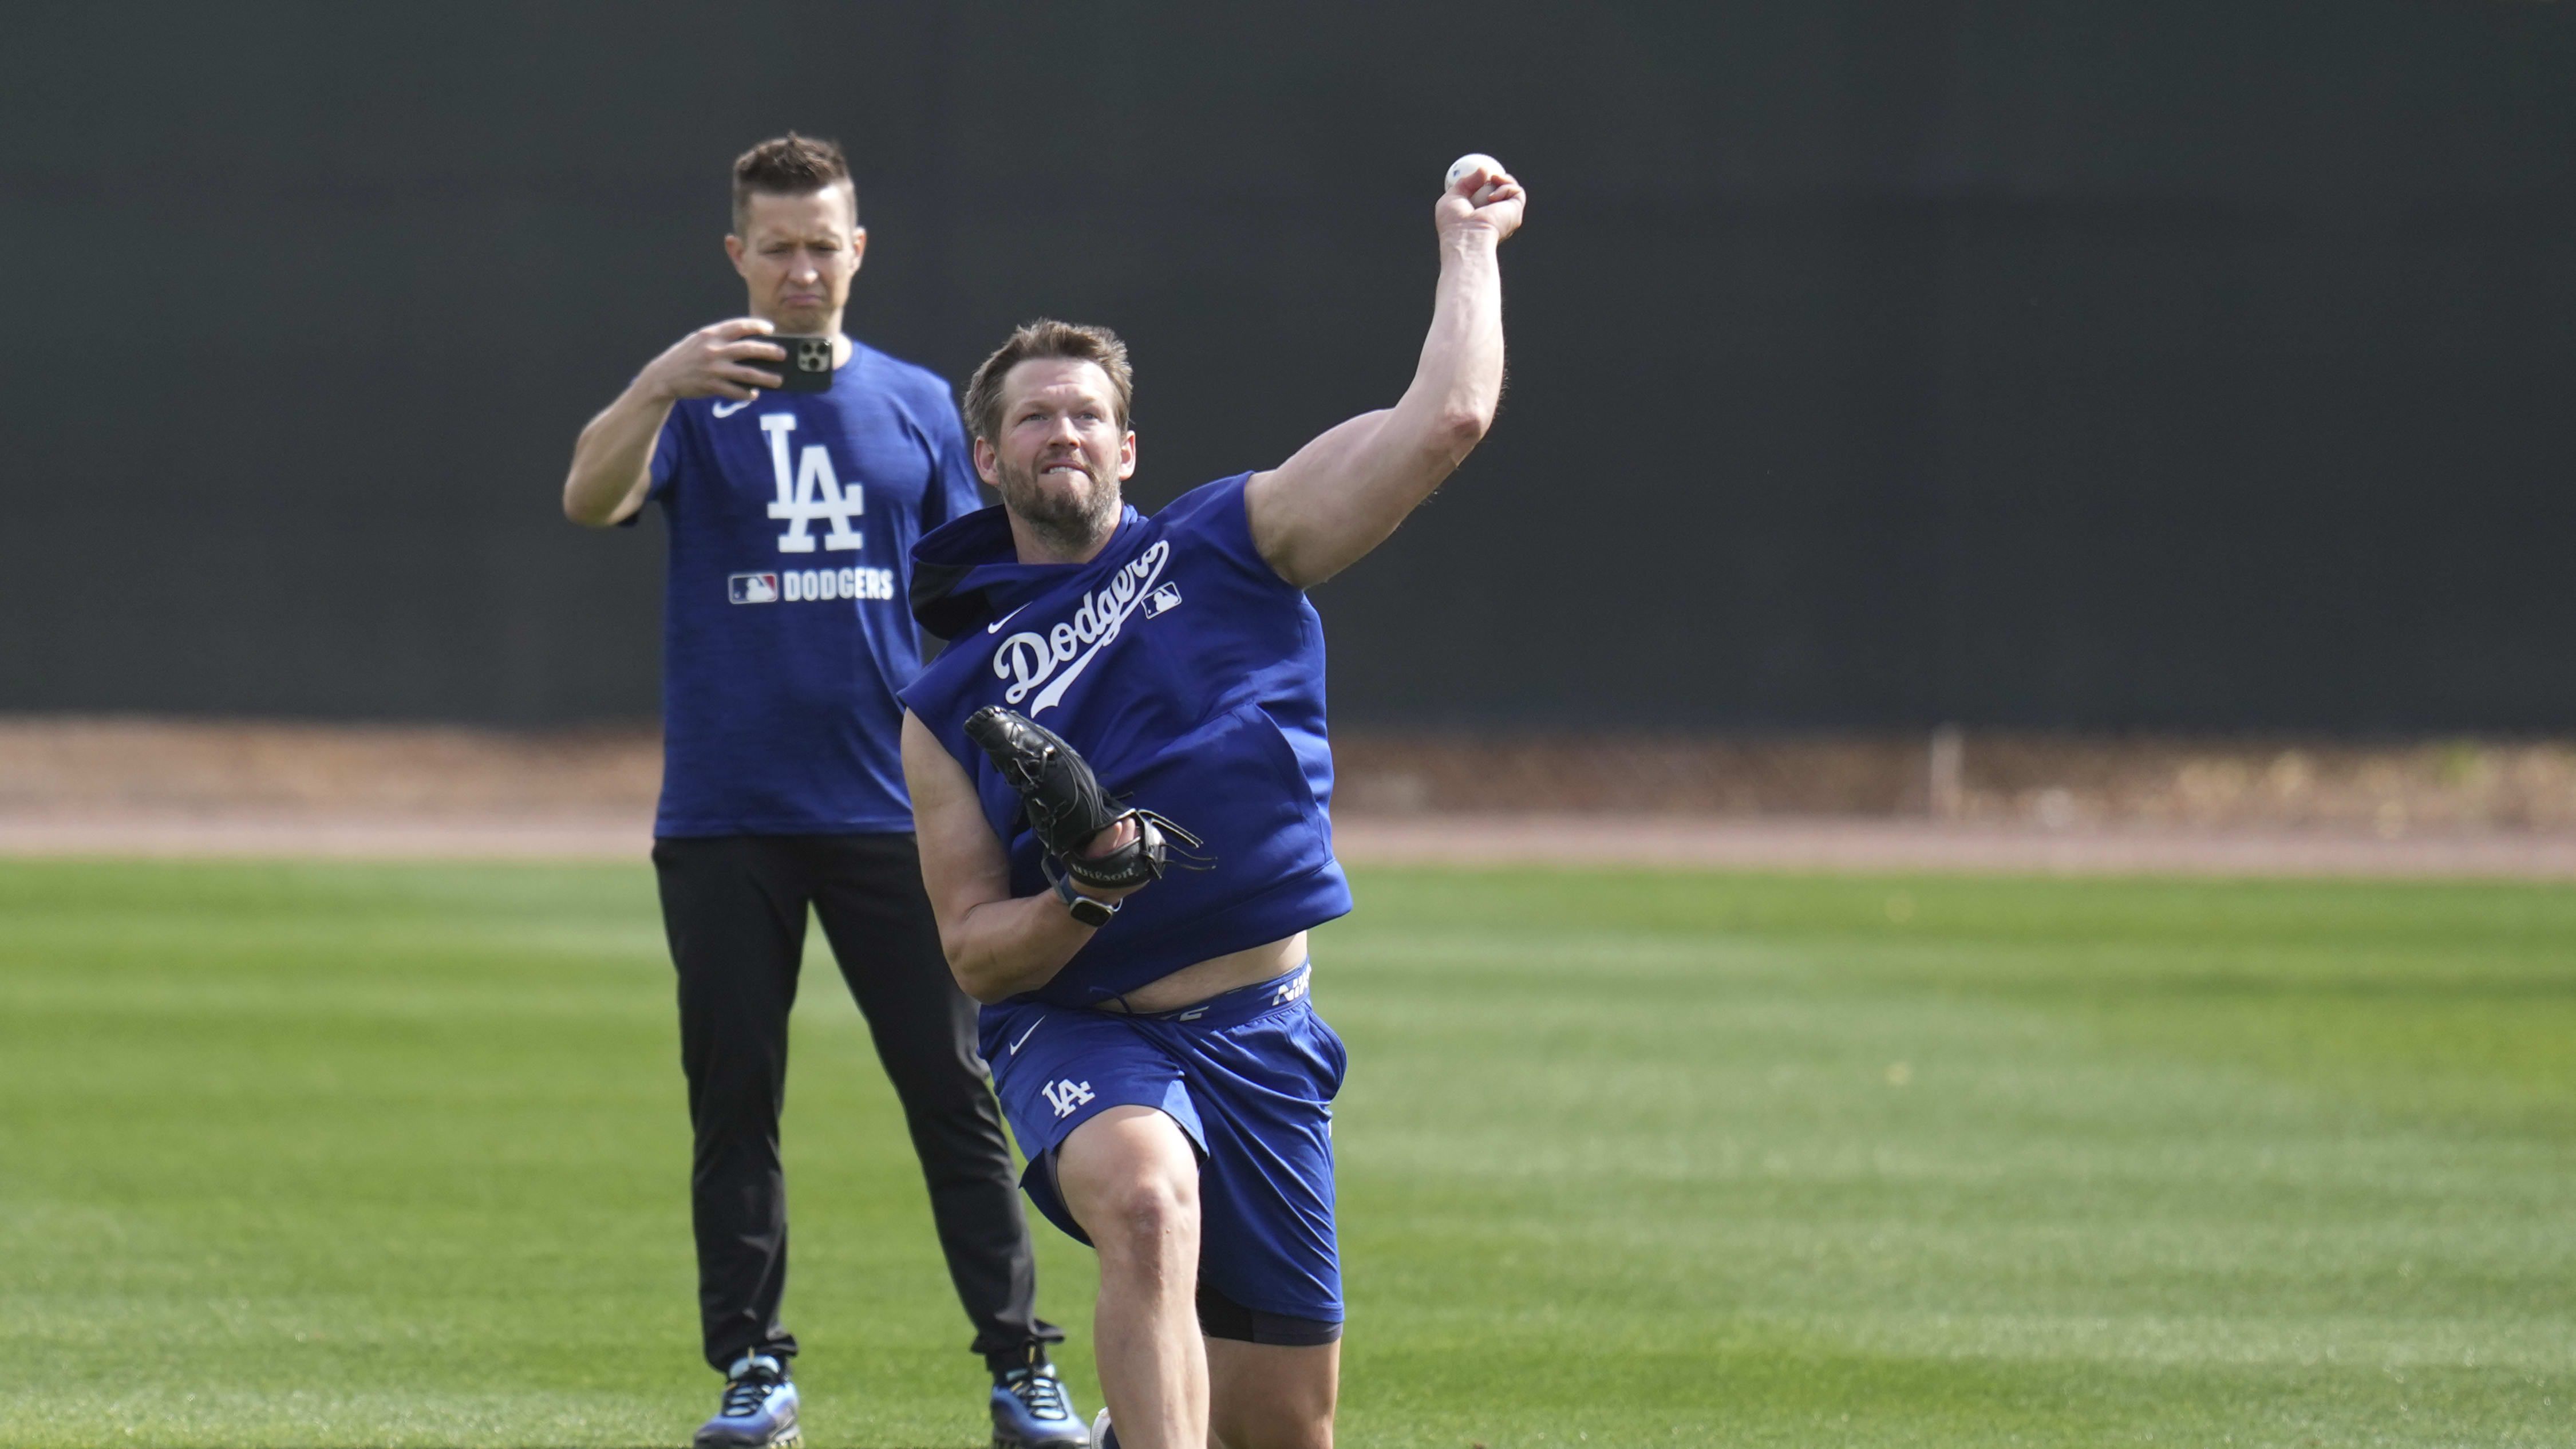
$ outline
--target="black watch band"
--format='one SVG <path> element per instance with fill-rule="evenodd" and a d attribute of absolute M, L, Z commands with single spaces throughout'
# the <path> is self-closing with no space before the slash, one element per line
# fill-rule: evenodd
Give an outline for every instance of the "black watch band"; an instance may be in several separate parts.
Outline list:
<path fill-rule="evenodd" d="M 1095 929 L 1106 925 L 1120 909 L 1120 902 L 1100 900 L 1075 892 L 1070 875 L 1056 875 L 1053 880 L 1053 891 L 1065 904 L 1069 913 L 1076 922 Z"/>

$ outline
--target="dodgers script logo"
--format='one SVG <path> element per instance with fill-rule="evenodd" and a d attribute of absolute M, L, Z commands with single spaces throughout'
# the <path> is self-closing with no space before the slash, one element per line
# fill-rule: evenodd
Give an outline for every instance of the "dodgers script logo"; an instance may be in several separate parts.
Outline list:
<path fill-rule="evenodd" d="M 1031 717 L 1055 705 L 1099 653 L 1117 639 L 1127 619 L 1142 608 L 1149 619 L 1178 605 L 1181 596 L 1176 585 L 1156 586 L 1171 554 L 1168 540 L 1156 540 L 1116 572 L 1105 586 L 1083 598 L 1070 619 L 1057 623 L 1043 633 L 1025 630 L 1005 638 L 992 656 L 995 677 L 1013 682 L 1005 692 L 1005 702 L 1017 706 L 1035 690 L 1039 691 L 1027 712 Z"/>

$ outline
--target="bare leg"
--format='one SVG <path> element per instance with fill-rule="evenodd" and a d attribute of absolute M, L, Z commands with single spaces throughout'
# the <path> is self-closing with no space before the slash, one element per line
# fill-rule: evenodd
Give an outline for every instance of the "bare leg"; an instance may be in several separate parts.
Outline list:
<path fill-rule="evenodd" d="M 1331 1449 L 1338 1380 L 1339 1342 L 1307 1347 L 1258 1345 L 1237 1340 L 1206 1338 L 1213 1441 L 1224 1449 Z"/>
<path fill-rule="evenodd" d="M 1063 1199 L 1098 1251 L 1102 1279 L 1095 1316 L 1095 1351 L 1102 1385 L 1122 1449 L 1203 1449 L 1208 1443 L 1208 1361 L 1196 1320 L 1195 1297 L 1200 1238 L 1197 1159 L 1188 1138 L 1172 1118 L 1149 1107 L 1121 1106 L 1106 1110 L 1074 1130 L 1057 1149 L 1056 1180 Z"/>

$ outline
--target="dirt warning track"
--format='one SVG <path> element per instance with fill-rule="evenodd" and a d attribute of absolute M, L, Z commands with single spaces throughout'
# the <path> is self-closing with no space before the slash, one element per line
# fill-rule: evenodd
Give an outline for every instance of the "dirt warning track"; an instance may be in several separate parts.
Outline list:
<path fill-rule="evenodd" d="M 1883 740 L 1489 741 L 1358 737 L 1338 741 L 1337 850 L 1354 864 L 1583 866 L 1792 871 L 2422 877 L 2576 880 L 2576 748 L 2545 742 L 2364 747 L 2235 742 L 2011 740 Z M 646 860 L 659 772 L 659 741 L 646 730 L 532 733 L 432 727 L 0 716 L 0 856 Z"/>
<path fill-rule="evenodd" d="M 2420 836 L 2396 839 L 2336 833 L 2207 829 L 2053 831 L 2025 826 L 1849 819 L 1695 819 L 1667 816 L 1553 815 L 1347 817 L 1336 824 L 1336 849 L 1356 865 L 1562 866 L 1826 872 L 2528 879 L 2576 881 L 2576 836 L 2522 834 Z M 0 856 L 35 857 L 619 860 L 644 863 L 650 844 L 650 820 L 642 816 L 351 816 L 249 813 L 0 818 Z"/>

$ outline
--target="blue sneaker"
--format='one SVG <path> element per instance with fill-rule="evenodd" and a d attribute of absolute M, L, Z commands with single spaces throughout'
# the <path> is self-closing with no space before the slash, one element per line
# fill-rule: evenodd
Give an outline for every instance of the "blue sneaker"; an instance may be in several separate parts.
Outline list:
<path fill-rule="evenodd" d="M 718 1415 L 699 1427 L 693 1442 L 697 1449 L 792 1449 L 802 1443 L 798 1419 L 798 1395 L 781 1360 L 767 1355 L 748 1355 L 732 1364 Z"/>
<path fill-rule="evenodd" d="M 1091 1440 L 1052 1364 L 1042 1358 L 1030 1365 L 1009 1370 L 997 1375 L 991 1395 L 991 1413 L 994 1429 L 992 1449 L 1090 1449 Z"/>

